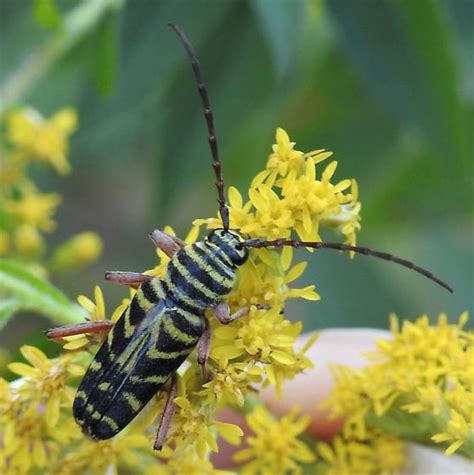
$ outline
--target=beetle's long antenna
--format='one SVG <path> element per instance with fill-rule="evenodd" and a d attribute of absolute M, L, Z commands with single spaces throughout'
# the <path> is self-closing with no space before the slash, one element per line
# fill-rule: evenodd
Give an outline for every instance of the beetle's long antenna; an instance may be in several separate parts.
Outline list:
<path fill-rule="evenodd" d="M 290 246 L 296 248 L 302 247 L 320 249 L 330 249 L 344 251 L 352 251 L 356 253 L 374 257 L 395 263 L 399 265 L 410 269 L 424 276 L 453 293 L 453 289 L 449 285 L 429 271 L 416 265 L 412 262 L 404 259 L 399 258 L 388 253 L 373 250 L 365 247 L 353 246 L 341 243 L 317 242 L 308 242 L 297 240 L 289 240 L 279 239 L 270 241 L 255 239 L 251 239 L 244 242 L 244 246 L 257 248 L 276 247 Z"/>
<path fill-rule="evenodd" d="M 218 196 L 219 211 L 223 224 L 224 231 L 229 229 L 229 212 L 226 204 L 224 184 L 222 169 L 218 154 L 218 147 L 212 112 L 206 87 L 203 78 L 198 59 L 190 42 L 185 33 L 174 23 L 167 24 L 174 30 L 182 42 L 191 61 L 192 67 L 195 77 L 199 94 L 201 98 L 208 130 L 208 139 L 211 150 L 212 158 L 212 163 L 216 178 L 216 185 Z"/>

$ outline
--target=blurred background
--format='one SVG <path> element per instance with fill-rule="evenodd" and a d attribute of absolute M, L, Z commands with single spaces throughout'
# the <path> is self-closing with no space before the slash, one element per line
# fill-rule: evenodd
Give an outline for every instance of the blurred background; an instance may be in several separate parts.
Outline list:
<path fill-rule="evenodd" d="M 56 278 L 55 284 L 72 298 L 80 294 L 92 295 L 95 283 L 101 283 L 110 310 L 127 292 L 103 281 L 104 270 L 142 270 L 153 267 L 156 255 L 146 234 L 169 223 L 181 237 L 187 233 L 194 218 L 215 216 L 216 198 L 205 125 L 190 66 L 176 35 L 165 25 L 174 20 L 189 36 L 200 59 L 213 107 L 226 183 L 245 192 L 252 177 L 263 168 L 278 126 L 285 128 L 299 151 L 327 148 L 339 163 L 336 178 L 356 177 L 360 187 L 363 223 L 358 243 L 405 257 L 433 271 L 455 287 L 454 296 L 416 274 L 378 260 L 358 256 L 354 259 L 326 250 L 309 256 L 302 250 L 297 255 L 311 264 L 298 284 L 316 283 L 321 302 L 299 302 L 289 308 L 288 318 L 303 319 L 306 329 L 349 326 L 387 327 L 390 311 L 406 318 L 447 312 L 452 321 L 464 310 L 473 310 L 473 219 L 474 3 L 469 0 L 412 1 L 226 0 L 68 0 L 28 1 L 0 0 L 0 84 L 2 113 L 13 106 L 28 105 L 48 116 L 66 105 L 78 109 L 79 128 L 72 138 L 70 159 L 74 172 L 64 179 L 49 169 L 34 168 L 34 177 L 41 191 L 59 191 L 64 197 L 57 217 L 58 231 L 48 237 L 50 246 L 81 230 L 95 230 L 104 240 L 104 253 L 92 268 Z M 12 347 L 27 341 L 37 342 L 39 330 L 49 327 L 46 320 L 27 315 L 9 321 L 0 343 Z M 324 239 L 341 240 L 340 236 L 327 233 Z"/>

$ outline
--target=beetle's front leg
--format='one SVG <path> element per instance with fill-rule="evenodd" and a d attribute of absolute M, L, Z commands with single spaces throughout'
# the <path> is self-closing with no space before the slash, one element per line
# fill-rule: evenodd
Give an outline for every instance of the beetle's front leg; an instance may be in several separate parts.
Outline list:
<path fill-rule="evenodd" d="M 223 302 L 219 302 L 213 309 L 214 314 L 217 319 L 220 323 L 225 325 L 230 323 L 246 315 L 250 312 L 250 307 L 248 306 L 243 307 L 232 314 L 230 314 L 230 310 L 229 305 Z M 268 309 L 271 307 L 268 305 L 257 305 L 256 307 L 259 309 Z"/>
<path fill-rule="evenodd" d="M 150 281 L 153 277 L 149 275 L 144 274 L 135 272 L 121 271 L 107 271 L 105 274 L 105 279 L 108 281 L 123 284 L 135 289 L 144 283 Z"/>
<path fill-rule="evenodd" d="M 201 371 L 202 378 L 206 381 L 208 380 L 208 375 L 207 371 L 206 364 L 208 357 L 210 348 L 211 336 L 211 332 L 210 325 L 208 319 L 204 316 L 204 330 L 197 344 L 197 361 L 200 367 Z"/>
<path fill-rule="evenodd" d="M 167 256 L 171 258 L 177 251 L 184 247 L 185 243 L 178 238 L 169 234 L 168 234 L 163 231 L 156 229 L 149 235 L 155 246 L 164 252 Z"/>
<path fill-rule="evenodd" d="M 214 314 L 218 321 L 222 324 L 228 324 L 235 320 L 244 316 L 248 314 L 251 308 L 247 306 L 243 307 L 232 314 L 230 314 L 230 310 L 229 305 L 223 302 L 219 302 L 213 309 Z"/>
<path fill-rule="evenodd" d="M 167 432 L 168 432 L 175 409 L 174 398 L 176 397 L 177 389 L 177 382 L 176 373 L 172 377 L 172 381 L 167 400 L 157 433 L 156 439 L 154 445 L 154 450 L 161 450 L 163 446 L 166 436 Z"/>

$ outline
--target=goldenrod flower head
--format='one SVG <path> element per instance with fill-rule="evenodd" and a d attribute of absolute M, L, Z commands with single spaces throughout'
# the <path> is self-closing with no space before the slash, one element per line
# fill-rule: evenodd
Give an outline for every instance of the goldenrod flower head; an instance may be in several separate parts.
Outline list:
<path fill-rule="evenodd" d="M 69 454 L 64 457 L 50 472 L 55 475 L 73 475 L 83 473 L 106 474 L 117 475 L 122 472 L 119 467 L 135 470 L 136 467 L 141 465 L 142 458 L 149 450 L 150 443 L 148 438 L 142 434 L 123 434 L 119 437 L 116 437 L 109 440 L 101 441 L 95 441 L 84 439 L 82 443 Z"/>
<path fill-rule="evenodd" d="M 218 434 L 228 442 L 234 445 L 238 445 L 243 434 L 242 429 L 234 424 L 225 423 L 215 420 L 213 414 L 205 407 L 203 408 L 201 404 L 194 404 L 185 396 L 178 396 L 174 401 L 177 407 L 169 434 L 168 447 L 171 441 L 178 447 L 185 449 L 190 447 L 194 447 L 197 454 L 201 459 L 206 459 L 211 451 L 216 453 L 218 450 L 216 439 Z"/>
<path fill-rule="evenodd" d="M 255 434 L 246 438 L 248 447 L 236 453 L 233 458 L 238 463 L 246 462 L 240 471 L 244 475 L 258 474 L 271 475 L 278 473 L 289 473 L 298 475 L 303 473 L 301 463 L 306 464 L 315 460 L 315 456 L 308 446 L 297 437 L 302 434 L 309 424 L 310 420 L 309 416 L 296 417 L 299 410 L 296 406 L 285 416 L 277 420 L 262 406 L 257 406 L 255 410 L 246 416 L 247 423 Z"/>
<path fill-rule="evenodd" d="M 234 475 L 234 472 L 215 469 L 210 461 L 199 458 L 195 451 L 191 450 L 188 450 L 176 457 L 176 451 L 169 448 L 165 447 L 160 454 L 160 458 L 162 458 L 167 462 L 164 464 L 155 464 L 151 465 L 144 475 L 229 475 Z"/>
<path fill-rule="evenodd" d="M 16 229 L 14 237 L 15 247 L 21 254 L 26 255 L 33 255 L 38 254 L 42 252 L 44 248 L 44 242 L 43 238 L 39 232 L 38 232 L 37 228 L 29 224 L 22 224 Z"/>
<path fill-rule="evenodd" d="M 11 112 L 7 118 L 7 136 L 11 144 L 15 146 L 33 158 L 41 161 L 48 162 L 61 174 L 67 174 L 70 170 L 70 166 L 67 160 L 69 137 L 77 127 L 77 114 L 73 109 L 69 108 L 62 109 L 53 115 L 50 119 L 46 119 L 33 109 L 25 108 Z"/>
<path fill-rule="evenodd" d="M 350 425 L 346 425 L 345 430 L 330 443 L 319 442 L 315 445 L 321 472 L 327 475 L 351 475 L 355 474 L 374 475 L 388 475 L 398 473 L 405 460 L 403 449 L 404 445 L 399 439 L 375 429 L 371 429 L 361 437 L 350 430 Z"/>
<path fill-rule="evenodd" d="M 41 350 L 31 346 L 22 346 L 21 352 L 30 365 L 23 363 L 10 363 L 9 370 L 23 377 L 8 385 L 1 381 L 2 397 L 0 401 L 0 422 L 3 429 L 0 454 L 7 473 L 28 473 L 32 467 L 43 467 L 59 453 L 61 445 L 66 444 L 73 438 L 79 436 L 80 431 L 72 419 L 62 420 L 62 410 L 70 411 L 74 394 L 73 390 L 68 384 L 70 380 L 84 374 L 84 368 L 74 362 L 72 355 L 66 355 L 50 361 Z"/>
<path fill-rule="evenodd" d="M 212 379 L 202 385 L 203 389 L 196 394 L 206 398 L 204 403 L 218 407 L 226 405 L 234 405 L 243 406 L 245 401 L 245 394 L 250 384 L 261 382 L 264 370 L 253 362 L 247 363 L 231 363 L 215 372 Z"/>
<path fill-rule="evenodd" d="M 345 179 L 335 184 L 331 182 L 336 170 L 337 162 L 333 161 L 323 171 L 318 179 L 316 165 L 329 157 L 333 154 L 322 149 L 307 153 L 294 150 L 294 142 L 290 142 L 288 135 L 283 129 L 279 128 L 276 133 L 276 143 L 273 147 L 274 152 L 268 158 L 266 169 L 256 175 L 248 191 L 249 201 L 244 202 L 240 193 L 233 187 L 229 188 L 230 227 L 238 229 L 245 234 L 268 239 L 287 238 L 295 231 L 302 240 L 320 240 L 319 233 L 320 226 L 327 226 L 337 229 L 345 236 L 348 243 L 355 244 L 355 232 L 360 229 L 360 206 L 357 185 L 354 180 Z M 206 223 L 212 228 L 221 226 L 220 218 L 208 220 L 197 220 L 193 223 L 199 225 Z M 350 187 L 351 193 L 344 194 Z"/>
<path fill-rule="evenodd" d="M 273 152 L 268 158 L 266 169 L 271 173 L 267 176 L 271 187 L 278 175 L 284 177 L 293 172 L 299 173 L 304 165 L 306 159 L 311 158 L 316 164 L 330 157 L 333 152 L 327 152 L 323 149 L 313 151 L 305 154 L 300 151 L 294 150 L 295 142 L 291 142 L 286 131 L 281 128 L 277 128 L 276 133 L 276 143 L 272 148 Z"/>
<path fill-rule="evenodd" d="M 28 176 L 28 165 L 34 160 L 51 164 L 61 175 L 71 170 L 67 158 L 69 137 L 77 126 L 77 113 L 71 109 L 66 108 L 59 111 L 47 120 L 36 111 L 30 108 L 15 109 L 5 117 L 5 125 L 2 129 L 5 133 L 5 138 L 2 142 L 0 165 L 0 211 L 5 218 L 6 225 L 0 230 L 0 255 L 15 258 L 20 255 L 23 261 L 27 261 L 30 266 L 40 267 L 39 262 L 33 262 L 45 254 L 46 249 L 42 233 L 51 232 L 57 227 L 53 217 L 62 198 L 56 193 L 41 193 Z M 93 233 L 83 233 L 75 243 L 73 263 L 81 262 L 83 266 L 95 259 L 100 252 L 101 243 Z M 41 263 L 42 274 L 47 275 L 48 265 Z"/>
<path fill-rule="evenodd" d="M 472 453 L 474 446 L 474 340 L 472 332 L 467 332 L 463 328 L 467 321 L 467 313 L 462 313 L 457 324 L 449 324 L 444 313 L 439 316 L 437 325 L 431 325 L 426 315 L 419 318 L 414 322 L 404 321 L 401 330 L 396 316 L 391 316 L 392 340 L 379 340 L 376 351 L 367 356 L 374 362 L 364 369 L 359 371 L 343 367 L 335 369 L 336 386 L 325 404 L 330 407 L 334 416 L 346 416 L 350 422 L 358 427 L 360 435 L 364 433 L 368 419 L 372 425 L 380 419 L 380 425 L 386 428 L 406 419 L 407 426 L 400 425 L 396 428 L 399 434 L 406 433 L 408 437 L 415 437 L 416 433 L 409 417 L 402 417 L 403 413 L 417 415 L 425 422 L 424 432 L 418 438 L 427 436 L 426 427 L 431 428 L 431 436 L 424 442 L 429 444 L 431 439 L 447 446 L 446 455 L 459 451 L 466 454 Z M 391 413 L 400 415 L 392 418 Z"/>
<path fill-rule="evenodd" d="M 73 395 L 70 390 L 66 385 L 67 380 L 72 376 L 82 376 L 84 373 L 84 368 L 79 365 L 74 363 L 72 355 L 64 355 L 56 360 L 49 360 L 40 349 L 30 346 L 25 345 L 20 350 L 22 354 L 31 365 L 19 362 L 11 363 L 7 366 L 11 371 L 23 377 L 22 383 L 16 388 L 16 392 L 21 400 L 34 396 L 38 401 L 42 401 L 45 405 L 45 409 L 46 419 L 49 426 L 54 427 L 58 422 L 61 402 L 72 403 Z"/>
<path fill-rule="evenodd" d="M 20 199 L 9 199 L 5 201 L 5 209 L 15 217 L 22 223 L 27 224 L 40 230 L 48 232 L 54 230 L 55 226 L 52 216 L 55 212 L 61 200 L 58 194 L 54 193 L 40 193 L 35 190 L 29 190 L 22 195 Z"/>
<path fill-rule="evenodd" d="M 95 261 L 101 254 L 103 245 L 99 236 L 95 232 L 81 232 L 62 244 L 56 249 L 52 259 L 52 268 L 55 270 L 65 270 L 76 269 L 91 263 Z"/>

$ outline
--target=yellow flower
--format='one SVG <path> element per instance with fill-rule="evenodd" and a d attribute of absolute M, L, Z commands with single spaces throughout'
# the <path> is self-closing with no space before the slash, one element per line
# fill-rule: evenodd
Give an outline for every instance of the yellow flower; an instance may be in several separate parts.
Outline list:
<path fill-rule="evenodd" d="M 296 351 L 293 348 L 289 351 L 282 352 L 277 355 L 273 351 L 273 362 L 269 365 L 265 365 L 265 372 L 267 376 L 267 381 L 265 381 L 264 385 L 271 384 L 275 386 L 277 396 L 281 398 L 283 390 L 283 385 L 286 380 L 291 380 L 298 374 L 314 367 L 313 363 L 305 354 L 317 340 L 318 336 L 316 333 L 307 341 L 303 347 Z"/>
<path fill-rule="evenodd" d="M 5 209 L 23 223 L 35 227 L 40 230 L 48 232 L 53 230 L 56 227 L 52 217 L 61 200 L 58 194 L 54 193 L 41 193 L 31 190 L 26 193 L 18 200 L 14 200 L 10 199 L 5 201 Z"/>
<path fill-rule="evenodd" d="M 215 469 L 210 461 L 199 458 L 195 452 L 191 450 L 188 450 L 183 453 L 165 447 L 159 457 L 165 459 L 166 464 L 155 464 L 151 465 L 144 475 L 234 475 L 234 472 Z"/>
<path fill-rule="evenodd" d="M 237 425 L 220 422 L 215 420 L 212 413 L 207 409 L 202 407 L 200 399 L 196 400 L 194 406 L 186 396 L 179 396 L 174 399 L 176 405 L 176 409 L 171 427 L 168 435 L 167 446 L 172 442 L 178 450 L 188 448 L 193 446 L 199 458 L 206 459 L 211 451 L 216 453 L 218 450 L 216 439 L 218 434 L 228 442 L 234 445 L 238 445 L 243 434 L 242 430 Z"/>
<path fill-rule="evenodd" d="M 82 473 L 105 474 L 117 475 L 122 472 L 119 467 L 132 469 L 134 474 L 139 472 L 134 469 L 140 465 L 145 454 L 150 451 L 150 444 L 149 440 L 144 434 L 122 434 L 109 440 L 99 441 L 94 441 L 83 438 L 83 443 L 73 450 L 59 461 L 52 469 L 50 473 L 56 475 L 73 475 Z"/>
<path fill-rule="evenodd" d="M 52 259 L 52 268 L 56 270 L 63 270 L 76 269 L 95 261 L 101 255 L 103 244 L 99 236 L 93 232 L 81 232 L 62 244 L 56 249 Z"/>
<path fill-rule="evenodd" d="M 45 421 L 42 406 L 37 404 L 24 404 L 18 413 L 3 417 L 2 432 L 2 445 L 0 449 L 0 469 L 3 462 L 5 469 L 2 473 L 10 474 L 29 474 L 35 467 L 43 470 L 55 461 L 59 455 L 62 446 L 66 445 L 73 439 L 77 439 L 80 435 L 80 431 L 72 418 L 61 423 L 61 427 L 49 427 Z"/>
<path fill-rule="evenodd" d="M 276 133 L 276 144 L 272 145 L 273 152 L 268 158 L 266 169 L 271 173 L 259 177 L 259 179 L 265 177 L 268 185 L 272 187 L 277 176 L 284 177 L 292 173 L 296 174 L 301 170 L 306 159 L 312 159 L 314 163 L 318 163 L 326 159 L 332 155 L 332 152 L 327 152 L 323 149 L 313 151 L 305 154 L 302 152 L 294 150 L 295 142 L 291 142 L 286 131 L 281 128 L 277 128 Z"/>
<path fill-rule="evenodd" d="M 470 445 L 472 446 L 472 442 L 474 438 L 474 433 L 473 429 L 474 425 L 474 416 L 471 411 L 471 416 L 469 421 L 464 416 L 453 409 L 450 410 L 450 417 L 446 427 L 447 431 L 442 433 L 435 434 L 431 439 L 437 443 L 449 441 L 451 443 L 444 453 L 448 456 L 452 454 L 457 450 L 468 440 L 470 441 Z"/>
<path fill-rule="evenodd" d="M 50 427 L 54 427 L 58 423 L 61 404 L 71 404 L 73 399 L 73 393 L 66 383 L 71 376 L 82 376 L 85 370 L 79 365 L 74 363 L 72 355 L 64 355 L 57 360 L 49 360 L 39 348 L 24 345 L 20 350 L 25 359 L 31 364 L 31 366 L 20 362 L 11 363 L 7 366 L 11 371 L 23 377 L 22 383 L 16 388 L 16 392 L 21 399 L 33 396 L 39 401 L 45 404 L 44 410 L 47 423 Z"/>
<path fill-rule="evenodd" d="M 247 423 L 255 435 L 246 438 L 248 447 L 236 453 L 233 458 L 236 463 L 246 462 L 240 472 L 244 475 L 258 474 L 267 475 L 273 475 L 277 473 L 303 474 L 301 464 L 307 464 L 315 460 L 315 456 L 304 442 L 297 438 L 309 426 L 310 416 L 302 416 L 297 419 L 298 407 L 293 408 L 286 416 L 277 421 L 263 406 L 259 406 L 251 413 L 246 416 Z"/>
<path fill-rule="evenodd" d="M 256 365 L 252 361 L 248 363 L 238 363 L 228 364 L 225 368 L 217 370 L 210 381 L 202 385 L 203 389 L 196 394 L 206 398 L 205 403 L 211 405 L 218 407 L 230 404 L 234 404 L 239 406 L 243 406 L 245 401 L 245 394 L 250 384 L 256 384 L 261 382 L 264 371 L 263 368 Z"/>
<path fill-rule="evenodd" d="M 67 174 L 70 170 L 70 166 L 67 160 L 69 137 L 77 127 L 77 114 L 72 108 L 66 108 L 61 110 L 53 115 L 50 119 L 46 119 L 33 109 L 24 108 L 14 111 L 7 116 L 7 137 L 11 143 L 26 153 L 34 158 L 44 162 L 48 162 L 61 174 Z"/>
<path fill-rule="evenodd" d="M 62 410 L 70 411 L 75 391 L 67 385 L 70 380 L 84 374 L 84 368 L 74 362 L 72 355 L 66 355 L 50 361 L 41 350 L 31 346 L 22 346 L 21 352 L 30 365 L 23 363 L 12 363 L 8 365 L 9 370 L 23 377 L 8 385 L 1 380 L 0 388 L 2 392 L 0 419 L 2 427 L 0 457 L 10 473 L 27 473 L 34 467 L 44 467 L 58 456 L 61 445 L 68 444 L 71 439 L 79 436 L 80 431 L 72 419 L 64 420 Z"/>
<path fill-rule="evenodd" d="M 317 178 L 316 165 L 333 154 L 322 149 L 305 154 L 294 149 L 295 142 L 291 142 L 286 132 L 280 128 L 276 132 L 276 143 L 266 165 L 266 169 L 256 175 L 248 191 L 249 201 L 244 202 L 240 193 L 232 186 L 229 190 L 229 203 L 231 227 L 251 236 L 269 239 L 289 238 L 294 230 L 301 239 L 311 241 L 320 240 L 319 228 L 323 226 L 338 229 L 346 238 L 346 243 L 355 244 L 355 234 L 360 228 L 360 204 L 358 200 L 358 190 L 355 180 L 345 179 L 335 184 L 331 183 L 338 162 L 331 162 L 322 173 L 321 178 Z M 221 226 L 220 217 L 207 220 L 197 220 L 193 223 L 197 225 L 207 224 L 210 229 Z M 350 187 L 351 193 L 343 194 Z"/>
<path fill-rule="evenodd" d="M 372 475 L 388 475 L 398 473 L 404 462 L 403 443 L 397 438 L 377 430 L 371 429 L 362 438 L 352 432 L 347 424 L 342 434 L 337 436 L 330 444 L 323 442 L 317 442 L 316 450 L 321 468 L 321 472 L 327 475 L 351 475 L 355 474 Z"/>
<path fill-rule="evenodd" d="M 20 253 L 24 255 L 32 255 L 41 253 L 44 248 L 44 241 L 41 235 L 35 227 L 31 225 L 27 224 L 23 224 L 16 229 L 14 238 L 15 242 L 15 246 Z"/>

